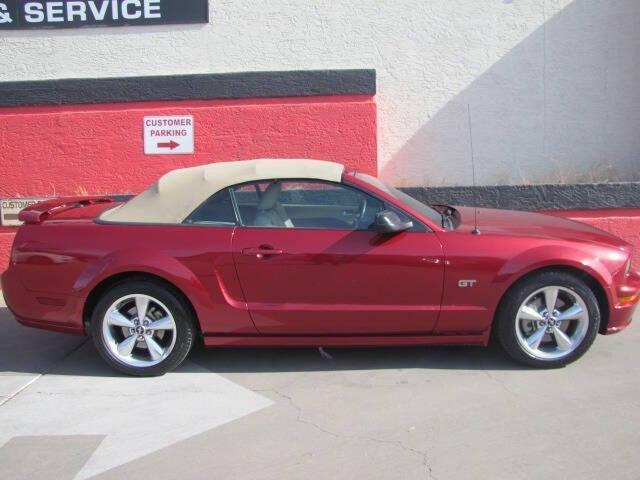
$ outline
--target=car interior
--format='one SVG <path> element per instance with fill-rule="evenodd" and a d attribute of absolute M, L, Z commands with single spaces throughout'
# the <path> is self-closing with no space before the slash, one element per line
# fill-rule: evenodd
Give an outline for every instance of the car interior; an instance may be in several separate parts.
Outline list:
<path fill-rule="evenodd" d="M 372 223 L 377 212 L 383 209 L 384 203 L 364 193 L 346 186 L 318 181 L 275 180 L 268 182 L 261 182 L 234 188 L 233 191 L 243 224 L 247 226 L 268 227 L 338 229 L 367 229 Z"/>
<path fill-rule="evenodd" d="M 271 180 L 240 185 L 217 193 L 205 202 L 189 216 L 185 223 L 224 224 L 234 223 L 232 194 L 235 200 L 243 225 L 253 227 L 284 228 L 348 229 L 346 230 L 368 229 L 374 221 L 377 213 L 385 208 L 383 202 L 365 193 L 348 186 L 321 181 L 293 180 Z"/>

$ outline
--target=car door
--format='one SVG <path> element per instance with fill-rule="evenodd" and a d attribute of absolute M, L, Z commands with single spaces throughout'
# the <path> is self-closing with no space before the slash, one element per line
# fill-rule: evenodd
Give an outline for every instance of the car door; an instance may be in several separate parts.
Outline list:
<path fill-rule="evenodd" d="M 311 180 L 281 180 L 277 189 L 273 187 L 274 182 L 261 182 L 234 187 L 231 191 L 241 220 L 232 239 L 233 257 L 242 288 L 253 320 L 260 333 L 274 335 L 410 334 L 431 332 L 436 324 L 440 308 L 444 267 L 441 246 L 435 234 L 417 223 L 412 230 L 390 235 L 379 234 L 370 228 L 377 212 L 390 207 L 379 199 L 347 185 Z M 273 190 L 278 190 L 275 203 Z"/>

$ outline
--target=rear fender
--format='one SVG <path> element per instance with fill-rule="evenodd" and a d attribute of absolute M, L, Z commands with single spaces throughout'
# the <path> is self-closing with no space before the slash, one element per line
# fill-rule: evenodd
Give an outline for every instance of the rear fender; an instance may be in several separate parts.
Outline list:
<path fill-rule="evenodd" d="M 107 255 L 90 264 L 79 276 L 73 288 L 73 294 L 80 298 L 77 315 L 81 318 L 84 305 L 91 291 L 101 282 L 115 275 L 131 272 L 139 272 L 154 275 L 163 279 L 174 285 L 187 297 L 194 307 L 198 318 L 205 318 L 207 311 L 213 308 L 213 303 L 205 287 L 194 273 L 183 264 L 174 258 L 157 251 L 137 248 L 114 252 Z"/>

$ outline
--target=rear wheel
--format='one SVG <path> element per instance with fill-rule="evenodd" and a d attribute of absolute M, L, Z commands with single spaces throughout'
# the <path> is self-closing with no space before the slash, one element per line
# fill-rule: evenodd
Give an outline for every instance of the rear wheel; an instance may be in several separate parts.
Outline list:
<path fill-rule="evenodd" d="M 577 277 L 565 272 L 549 271 L 533 275 L 520 282 L 508 292 L 499 309 L 497 319 L 497 331 L 500 342 L 507 353 L 517 361 L 539 368 L 551 368 L 563 366 L 576 360 L 586 352 L 593 342 L 598 331 L 601 317 L 597 299 L 587 284 Z"/>
<path fill-rule="evenodd" d="M 140 280 L 118 284 L 104 294 L 97 304 L 92 316 L 92 330 L 94 342 L 99 352 L 109 365 L 124 373 L 140 376 L 154 376 L 161 375 L 175 368 L 186 358 L 193 344 L 195 330 L 189 309 L 181 298 L 162 285 L 149 281 Z"/>

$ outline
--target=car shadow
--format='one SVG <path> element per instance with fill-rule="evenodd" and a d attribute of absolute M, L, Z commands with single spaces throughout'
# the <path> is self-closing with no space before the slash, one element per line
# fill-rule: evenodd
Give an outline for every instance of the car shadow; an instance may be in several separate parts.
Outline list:
<path fill-rule="evenodd" d="M 253 348 L 249 347 L 221 348 L 209 349 L 199 345 L 191 354 L 191 360 L 212 371 L 220 373 L 279 372 L 306 372 L 340 370 L 382 370 L 386 369 L 463 370 L 524 370 L 528 368 L 514 363 L 497 346 L 492 345 L 487 348 L 470 346 L 419 346 L 397 347 L 352 347 L 324 348 L 322 352 L 317 348 L 267 347 Z"/>
<path fill-rule="evenodd" d="M 227 347 L 205 348 L 200 341 L 190 354 L 189 361 L 182 365 L 176 372 L 197 372 L 202 367 L 217 373 L 304 372 L 344 370 L 413 369 L 438 370 L 523 370 L 527 368 L 510 361 L 499 348 L 492 346 L 487 348 L 466 346 L 326 348 L 321 352 L 318 348 L 276 347 Z M 108 367 L 101 358 L 89 338 L 34 329 L 19 325 L 5 307 L 0 309 L 0 375 L 13 374 L 39 375 L 43 374 L 116 377 L 123 376 Z"/>

